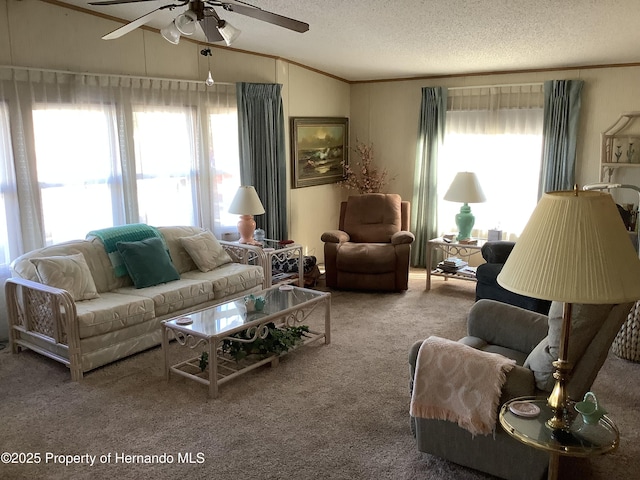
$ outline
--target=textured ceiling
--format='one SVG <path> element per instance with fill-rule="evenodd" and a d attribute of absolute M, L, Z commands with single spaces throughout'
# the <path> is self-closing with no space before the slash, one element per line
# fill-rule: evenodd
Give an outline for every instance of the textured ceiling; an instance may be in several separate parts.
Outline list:
<path fill-rule="evenodd" d="M 251 4 L 272 12 L 306 22 L 310 25 L 309 31 L 301 34 L 251 18 L 217 8 L 219 16 L 243 31 L 232 47 L 281 57 L 351 81 L 427 76 L 630 63 L 640 62 L 640 0 L 322 0 L 247 0 Z M 176 2 L 159 0 L 108 6 L 89 6 L 86 0 L 60 0 L 67 3 L 130 21 L 163 5 Z M 155 28 L 164 27 L 187 6 L 155 13 L 148 25 Z M 199 29 L 194 38 L 204 41 L 204 36 Z M 95 32 L 101 36 L 109 32 Z"/>

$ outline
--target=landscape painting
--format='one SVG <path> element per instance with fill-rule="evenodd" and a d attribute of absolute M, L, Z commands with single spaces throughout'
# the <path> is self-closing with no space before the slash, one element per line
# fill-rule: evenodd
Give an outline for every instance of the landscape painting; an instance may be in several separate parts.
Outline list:
<path fill-rule="evenodd" d="M 293 188 L 298 188 L 333 183 L 344 180 L 344 165 L 348 165 L 348 118 L 339 117 L 335 118 L 293 117 L 291 123 L 292 153 L 293 173 L 292 178 Z"/>

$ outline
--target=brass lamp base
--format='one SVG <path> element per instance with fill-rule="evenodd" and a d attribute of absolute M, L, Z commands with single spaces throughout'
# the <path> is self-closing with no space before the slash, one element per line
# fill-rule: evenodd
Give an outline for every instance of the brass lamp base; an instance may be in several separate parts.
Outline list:
<path fill-rule="evenodd" d="M 556 380 L 555 385 L 548 399 L 548 404 L 553 413 L 553 417 L 549 419 L 545 424 L 550 428 L 556 430 L 568 430 L 570 427 L 570 422 L 567 415 L 568 393 L 566 385 L 570 377 L 572 366 L 568 361 L 568 356 L 569 338 L 571 325 L 572 303 L 565 302 L 563 306 L 563 316 L 560 347 L 559 360 L 552 362 L 556 369 L 553 375 Z"/>
<path fill-rule="evenodd" d="M 569 374 L 571 370 L 571 365 L 567 362 L 563 360 L 558 360 L 552 363 L 557 368 L 553 375 L 556 380 L 555 385 L 548 399 L 548 404 L 554 415 L 545 423 L 548 427 L 554 430 L 568 430 L 570 426 L 570 421 L 567 417 L 567 409 L 568 395 L 566 385 L 569 378 Z"/>

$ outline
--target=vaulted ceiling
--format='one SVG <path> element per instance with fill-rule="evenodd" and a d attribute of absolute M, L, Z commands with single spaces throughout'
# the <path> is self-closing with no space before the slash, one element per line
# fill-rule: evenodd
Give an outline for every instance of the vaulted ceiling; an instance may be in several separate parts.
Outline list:
<path fill-rule="evenodd" d="M 242 31 L 241 36 L 230 47 L 284 58 L 350 81 L 407 78 L 415 77 L 635 63 L 640 61 L 640 0 L 314 0 L 246 0 L 247 3 L 274 13 L 306 22 L 311 26 L 306 33 L 298 33 L 246 16 L 216 8 L 220 17 Z M 90 6 L 87 0 L 61 0 L 59 1 L 130 21 L 164 5 L 181 3 L 169 0 L 153 0 L 105 6 Z M 187 9 L 187 5 L 156 12 L 146 25 L 159 29 Z M 204 35 L 199 28 L 193 38 L 205 41 Z M 95 33 L 102 37 L 106 32 Z"/>

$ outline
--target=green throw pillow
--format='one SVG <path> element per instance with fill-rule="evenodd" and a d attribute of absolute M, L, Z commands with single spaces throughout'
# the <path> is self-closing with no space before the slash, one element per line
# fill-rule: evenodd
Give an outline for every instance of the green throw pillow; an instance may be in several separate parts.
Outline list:
<path fill-rule="evenodd" d="M 161 239 L 157 237 L 151 237 L 140 241 L 130 242 L 117 242 L 117 248 L 123 258 L 128 273 L 133 281 L 136 288 L 142 288 L 156 285 L 180 279 L 180 275 L 172 263 L 171 259 Z"/>

